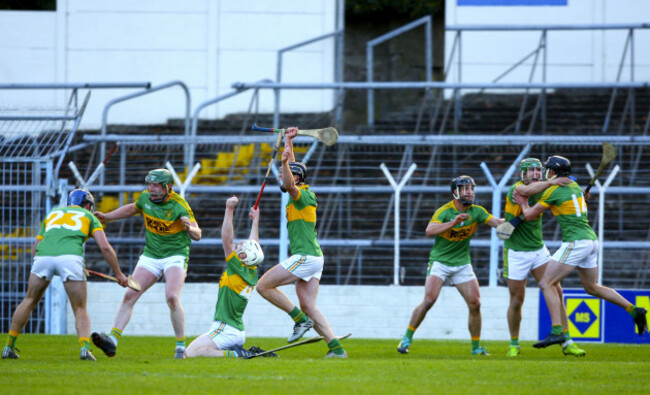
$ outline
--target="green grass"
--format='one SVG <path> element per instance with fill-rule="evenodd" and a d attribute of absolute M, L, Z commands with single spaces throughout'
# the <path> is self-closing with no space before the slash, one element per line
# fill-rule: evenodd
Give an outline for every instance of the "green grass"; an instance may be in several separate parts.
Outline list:
<path fill-rule="evenodd" d="M 485 343 L 492 356 L 470 356 L 469 341 L 449 341 L 415 340 L 409 355 L 401 355 L 396 352 L 397 340 L 346 339 L 344 344 L 350 356 L 348 360 L 325 360 L 326 347 L 323 342 L 279 351 L 281 358 L 258 358 L 251 360 L 202 358 L 183 360 L 173 360 L 173 337 L 123 337 L 115 358 L 106 358 L 101 351 L 91 347 L 98 361 L 94 363 L 79 360 L 75 336 L 22 335 L 16 344 L 21 351 L 19 360 L 0 360 L 0 383 L 3 394 L 48 393 L 284 393 L 292 394 L 310 393 L 400 393 L 548 393 L 552 392 L 611 393 L 649 392 L 650 386 L 647 379 L 650 368 L 649 346 L 645 345 L 581 344 L 588 356 L 581 358 L 563 356 L 559 345 L 542 350 L 535 350 L 529 342 L 523 342 L 521 355 L 516 358 L 505 358 L 508 342 L 489 341 Z M 283 339 L 247 339 L 246 346 L 255 344 L 267 349 L 283 345 Z"/>

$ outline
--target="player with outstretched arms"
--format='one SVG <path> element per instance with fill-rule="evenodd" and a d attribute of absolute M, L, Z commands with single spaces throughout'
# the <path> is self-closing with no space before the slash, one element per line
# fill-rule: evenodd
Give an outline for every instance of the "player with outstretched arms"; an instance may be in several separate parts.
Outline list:
<path fill-rule="evenodd" d="M 32 250 L 34 257 L 26 295 L 13 314 L 7 341 L 2 353 L 2 359 L 15 359 L 19 358 L 15 348 L 16 339 L 25 327 L 33 310 L 35 309 L 49 285 L 53 275 L 61 276 L 75 319 L 75 324 L 80 346 L 80 360 L 96 361 L 90 350 L 90 319 L 86 307 L 87 297 L 86 276 L 84 270 L 84 245 L 90 236 L 94 238 L 101 250 L 103 256 L 115 274 L 119 285 L 126 287 L 128 283 L 127 277 L 121 272 L 115 251 L 108 241 L 101 224 L 92 212 L 95 206 L 95 200 L 91 193 L 84 189 L 75 189 L 68 195 L 68 207 L 58 207 L 49 212 L 42 223 Z"/>
<path fill-rule="evenodd" d="M 235 195 L 226 200 L 226 207 L 222 229 L 223 250 L 226 258 L 227 266 L 220 279 L 218 297 L 215 309 L 213 324 L 208 332 L 197 337 L 187 348 L 184 355 L 188 358 L 197 357 L 247 357 L 264 351 L 254 345 L 249 351 L 242 347 L 246 340 L 242 316 L 258 281 L 258 265 L 262 263 L 264 255 L 259 243 L 259 209 L 252 207 L 249 216 L 252 222 L 249 238 L 234 245 L 233 215 L 238 199 Z M 273 353 L 264 356 L 278 356 Z"/>
<path fill-rule="evenodd" d="M 109 335 L 102 333 L 92 333 L 92 339 L 94 344 L 110 357 L 114 356 L 123 331 L 130 319 L 136 302 L 164 273 L 165 279 L 165 297 L 170 310 L 170 316 L 176 339 L 175 358 L 182 359 L 185 351 L 185 316 L 180 296 L 186 277 L 191 240 L 200 241 L 202 233 L 186 200 L 172 190 L 173 180 L 171 172 L 166 169 L 156 169 L 149 172 L 145 179 L 148 188 L 140 195 L 135 203 L 128 204 L 108 213 L 96 212 L 97 217 L 103 222 L 118 220 L 138 214 L 142 215 L 145 227 L 145 245 L 132 276 L 141 286 L 141 293 L 128 288 L 117 311 L 112 330 Z"/>
<path fill-rule="evenodd" d="M 507 317 L 511 340 L 507 356 L 514 357 L 520 354 L 519 337 L 521 318 L 521 311 L 525 296 L 527 277 L 530 272 L 539 283 L 551 257 L 549 252 L 544 244 L 542 232 L 542 214 L 533 220 L 520 222 L 510 237 L 504 243 L 504 268 L 503 275 L 506 279 L 510 295 L 510 300 L 507 312 Z M 522 214 L 522 208 L 513 201 L 513 194 L 517 187 L 521 192 L 528 193 L 525 187 L 534 182 L 540 182 L 542 178 L 543 166 L 540 160 L 536 158 L 526 158 L 520 162 L 520 180 L 511 186 L 506 197 L 505 214 L 505 222 L 518 217 Z M 574 343 L 570 336 L 565 307 L 563 301 L 560 306 L 561 310 L 561 326 L 567 340 L 561 345 L 564 355 L 584 356 L 585 352 Z M 548 185 L 565 185 L 573 181 L 569 178 L 563 177 L 557 177 L 547 182 Z M 542 194 L 535 194 L 529 197 L 530 204 L 535 204 L 540 198 Z M 562 289 L 559 283 L 554 286 L 562 302 Z"/>
<path fill-rule="evenodd" d="M 436 301 L 447 278 L 455 286 L 465 301 L 469 309 L 469 330 L 471 337 L 471 355 L 489 355 L 486 349 L 480 345 L 481 328 L 482 322 L 480 307 L 480 288 L 471 264 L 469 243 L 479 225 L 483 223 L 494 228 L 503 223 L 503 219 L 493 217 L 486 209 L 478 205 L 473 204 L 475 195 L 475 181 L 469 176 L 464 175 L 454 178 L 451 183 L 452 200 L 435 211 L 426 229 L 426 237 L 435 237 L 435 243 L 431 250 L 425 282 L 425 293 L 423 301 L 414 309 L 405 334 L 396 349 L 402 354 L 408 353 L 413 340 L 414 333 Z"/>
<path fill-rule="evenodd" d="M 589 224 L 586 202 L 581 189 L 577 182 L 573 181 L 564 187 L 556 185 L 550 186 L 544 183 L 533 183 L 526 189 L 519 187 L 515 188 L 514 201 L 520 205 L 527 220 L 532 220 L 540 216 L 545 210 L 550 209 L 557 219 L 561 228 L 562 244 L 550 260 L 539 284 L 550 313 L 553 331 L 544 339 L 533 346 L 537 348 L 542 348 L 555 344 L 562 344 L 567 340 L 562 330 L 562 301 L 556 286 L 577 267 L 581 283 L 587 293 L 615 304 L 625 309 L 633 319 L 640 335 L 647 332 L 646 309 L 635 306 L 614 290 L 597 283 L 598 271 L 597 263 L 598 253 L 598 245 L 597 236 Z M 550 156 L 544 165 L 547 180 L 552 180 L 556 177 L 568 177 L 571 173 L 571 162 L 562 156 Z M 527 197 L 537 193 L 543 193 L 538 202 L 531 207 Z"/>

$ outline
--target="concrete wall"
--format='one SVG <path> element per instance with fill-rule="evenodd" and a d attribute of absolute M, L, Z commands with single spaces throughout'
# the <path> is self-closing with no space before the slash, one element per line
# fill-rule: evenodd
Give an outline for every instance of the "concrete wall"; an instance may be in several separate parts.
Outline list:
<path fill-rule="evenodd" d="M 233 82 L 276 78 L 277 50 L 334 31 L 336 15 L 336 0 L 316 0 L 312 1 L 284 0 L 271 2 L 260 0 L 152 0 L 140 1 L 58 0 L 56 12 L 0 11 L 0 83 L 151 82 L 154 86 L 179 79 L 187 84 L 191 92 L 192 107 L 206 100 L 231 91 Z M 284 58 L 283 80 L 287 82 L 332 82 L 334 77 L 334 40 L 328 39 L 287 53 Z M 109 123 L 151 123 L 184 116 L 184 97 L 179 87 L 167 90 L 116 106 L 110 113 Z M 0 90 L 0 107 L 35 106 L 63 106 L 70 92 Z M 282 110 L 287 112 L 328 110 L 332 108 L 331 92 L 296 92 L 284 94 Z M 81 128 L 100 126 L 103 106 L 111 99 L 135 90 L 94 90 Z M 201 116 L 208 118 L 246 110 L 252 94 L 243 94 L 206 110 Z M 260 111 L 268 112 L 273 110 L 272 93 L 268 91 L 261 96 Z"/>
<path fill-rule="evenodd" d="M 512 25 L 516 26 L 537 25 L 614 24 L 646 23 L 650 21 L 650 2 L 643 0 L 569 0 L 566 6 L 458 6 L 457 0 L 446 0 L 446 25 Z M 547 82 L 614 82 L 623 53 L 627 30 L 593 31 L 564 31 L 548 32 L 548 57 Z M 536 48 L 541 35 L 541 31 L 530 31 L 508 32 L 499 31 L 495 32 L 464 32 L 462 38 L 462 82 L 490 82 Z M 635 31 L 635 81 L 650 81 L 650 53 L 646 50 L 650 44 L 650 29 Z M 501 81 L 504 82 L 527 82 L 532 62 L 528 61 Z M 446 36 L 446 63 L 449 59 L 455 32 L 448 32 Z M 620 81 L 631 81 L 629 66 L 624 71 Z M 451 81 L 458 81 L 457 67 L 449 75 Z M 534 82 L 541 82 L 541 70 L 538 66 Z M 629 49 L 626 64 L 629 64 Z"/>
<path fill-rule="evenodd" d="M 321 286 L 318 301 L 319 306 L 328 319 L 335 333 L 340 334 L 351 332 L 357 338 L 378 338 L 399 339 L 404 333 L 414 307 L 421 302 L 424 292 L 424 286 Z M 416 338 L 449 339 L 469 339 L 467 324 L 467 308 L 456 288 L 445 286 L 436 304 L 430 311 L 416 334 Z M 132 318 L 123 335 L 152 335 L 173 336 L 168 309 L 164 299 L 164 283 L 158 283 L 145 293 L 135 307 Z M 186 312 L 186 336 L 195 336 L 207 331 L 212 322 L 219 284 L 204 284 L 193 283 L 185 285 L 181 298 Z M 254 294 L 244 315 L 247 337 L 288 337 L 294 324 L 287 315 L 263 299 L 259 294 Z M 125 291 L 114 283 L 88 283 L 88 309 L 91 319 L 91 331 L 110 331 L 116 310 Z M 509 340 L 506 313 L 509 299 L 507 287 L 492 288 L 483 287 L 481 291 L 483 324 L 482 338 L 488 340 Z M 523 340 L 537 340 L 539 293 L 538 288 L 529 288 L 524 305 L 520 337 Z M 67 324 L 67 333 L 74 333 L 74 320 L 68 303 Z M 284 292 L 296 303 L 293 286 L 283 287 Z"/>

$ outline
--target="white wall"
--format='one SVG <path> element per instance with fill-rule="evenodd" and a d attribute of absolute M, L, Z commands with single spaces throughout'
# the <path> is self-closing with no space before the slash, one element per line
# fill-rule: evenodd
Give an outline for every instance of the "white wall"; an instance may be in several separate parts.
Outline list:
<path fill-rule="evenodd" d="M 56 12 L 34 12 L 0 11 L 0 83 L 151 82 L 154 86 L 181 79 L 191 90 L 192 108 L 206 100 L 231 91 L 231 84 L 238 81 L 247 82 L 276 77 L 277 50 L 335 30 L 335 0 L 281 0 L 270 2 L 262 0 L 146 0 L 140 1 L 58 0 Z M 109 115 L 109 123 L 151 123 L 184 116 L 184 96 L 180 88 L 171 89 L 115 106 Z M 285 57 L 284 82 L 333 82 L 334 41 L 329 39 L 289 52 Z M 66 92 L 0 90 L 0 107 L 63 105 L 68 98 Z M 283 111 L 319 111 L 332 109 L 332 92 L 294 92 L 283 95 Z M 130 93 L 135 90 L 94 90 L 81 128 L 100 126 L 103 106 L 113 98 Z M 214 117 L 247 110 L 251 94 L 246 93 L 206 110 L 202 117 Z M 273 110 L 272 94 L 266 91 L 259 111 L 268 112 Z"/>
<path fill-rule="evenodd" d="M 566 6 L 457 6 L 457 0 L 446 0 L 446 25 L 512 25 L 516 26 L 535 25 L 617 24 L 650 23 L 650 2 L 646 0 L 569 0 Z M 549 31 L 548 36 L 547 82 L 614 82 L 623 53 L 627 30 L 609 30 L 605 31 Z M 541 35 L 540 31 L 499 32 L 464 32 L 462 37 L 462 82 L 490 82 L 536 48 Z M 650 29 L 635 31 L 635 81 L 650 81 Z M 532 62 L 530 61 L 500 81 L 505 82 L 527 82 Z M 455 32 L 448 32 L 446 36 L 446 62 L 448 62 Z M 620 81 L 630 81 L 630 68 L 625 68 Z M 448 81 L 458 81 L 456 66 Z M 541 82 L 541 70 L 538 66 L 534 82 Z M 626 64 L 629 65 L 629 50 Z"/>
<path fill-rule="evenodd" d="M 328 319 L 335 333 L 340 334 L 351 332 L 356 338 L 385 338 L 399 340 L 406 330 L 413 308 L 423 300 L 424 286 L 332 286 L 322 285 L 319 290 L 318 305 Z M 469 339 L 466 304 L 455 288 L 444 286 L 440 297 L 416 333 L 415 338 L 448 339 Z M 168 308 L 164 299 L 164 283 L 158 283 L 146 292 L 136 304 L 132 318 L 123 335 L 157 335 L 173 337 Z M 190 283 L 185 285 L 181 298 L 186 312 L 186 336 L 195 336 L 207 331 L 213 319 L 219 283 L 207 284 Z M 292 330 L 294 321 L 255 292 L 244 315 L 247 337 L 288 337 Z M 88 283 L 88 309 L 91 319 L 91 331 L 110 332 L 117 307 L 125 291 L 114 283 Z M 481 291 L 483 323 L 482 338 L 488 340 L 510 340 L 506 317 L 509 295 L 507 287 L 492 288 L 482 287 Z M 536 340 L 538 327 L 539 292 L 538 288 L 529 288 L 523 308 L 520 338 L 524 340 Z M 67 333 L 74 333 L 74 320 L 68 302 Z M 296 303 L 295 291 L 291 285 L 281 289 Z"/>

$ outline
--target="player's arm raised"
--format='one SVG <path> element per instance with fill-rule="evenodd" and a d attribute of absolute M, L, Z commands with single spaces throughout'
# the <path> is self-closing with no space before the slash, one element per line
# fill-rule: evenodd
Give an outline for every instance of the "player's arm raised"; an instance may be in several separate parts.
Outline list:
<path fill-rule="evenodd" d="M 295 162 L 295 155 L 293 149 L 293 144 L 292 142 L 294 137 L 296 137 L 299 129 L 296 127 L 288 127 L 285 136 L 285 145 L 284 152 L 288 152 L 290 156 L 289 157 L 289 161 L 291 162 Z"/>
<path fill-rule="evenodd" d="M 437 235 L 443 233 L 452 228 L 457 224 L 470 217 L 467 213 L 462 213 L 457 215 L 454 219 L 450 221 L 445 223 L 435 222 L 429 222 L 426 229 L 426 236 L 429 237 Z"/>
<path fill-rule="evenodd" d="M 249 216 L 252 221 L 251 229 L 249 237 L 249 239 L 253 239 L 259 242 L 259 225 L 260 213 L 259 208 L 251 207 L 250 211 Z"/>
<path fill-rule="evenodd" d="M 233 220 L 234 214 L 234 209 L 238 202 L 238 198 L 234 195 L 226 200 L 226 206 L 222 228 L 222 238 L 224 253 L 227 258 L 235 249 L 234 242 Z"/>
<path fill-rule="evenodd" d="M 293 157 L 293 153 L 286 150 L 286 146 L 282 158 L 282 180 L 283 186 L 294 200 L 298 197 L 300 191 L 296 186 L 294 176 L 290 168 L 289 163 Z"/>

